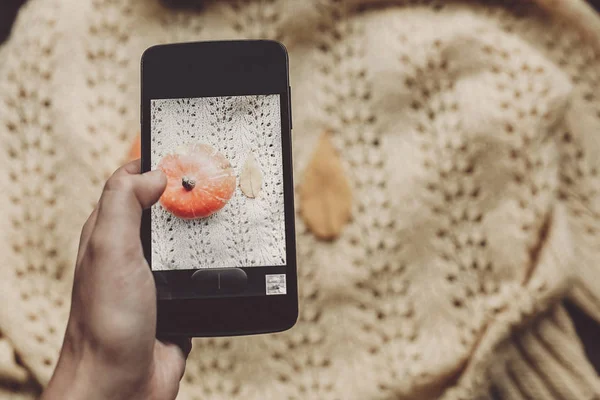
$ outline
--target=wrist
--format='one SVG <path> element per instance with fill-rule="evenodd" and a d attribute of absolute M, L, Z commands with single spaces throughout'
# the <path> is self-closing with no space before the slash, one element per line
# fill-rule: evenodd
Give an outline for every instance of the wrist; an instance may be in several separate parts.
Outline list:
<path fill-rule="evenodd" d="M 88 385 L 86 372 L 81 370 L 80 362 L 74 358 L 66 355 L 64 349 L 59 360 L 49 383 L 40 400 L 53 400 L 57 399 L 72 400 L 80 400 L 86 398 L 93 400 L 105 400 L 98 394 L 88 393 L 93 389 Z"/>
<path fill-rule="evenodd" d="M 85 351 L 82 345 L 75 346 L 66 338 L 58 363 L 52 377 L 40 400 L 122 400 L 148 399 L 144 385 L 123 384 L 120 379 L 118 368 L 104 367 L 98 359 Z"/>
<path fill-rule="evenodd" d="M 49 383 L 40 400 L 53 400 L 57 399 L 72 400 L 81 400 L 85 399 L 96 400 L 108 400 L 101 393 L 97 384 L 91 385 L 91 380 L 94 372 L 89 370 L 82 361 L 82 357 L 74 351 L 73 343 L 66 339 L 63 345 L 59 360 Z"/>

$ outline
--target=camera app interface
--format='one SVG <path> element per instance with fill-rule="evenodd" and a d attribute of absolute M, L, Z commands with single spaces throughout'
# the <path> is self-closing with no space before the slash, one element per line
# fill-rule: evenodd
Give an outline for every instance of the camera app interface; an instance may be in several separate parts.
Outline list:
<path fill-rule="evenodd" d="M 159 201 L 151 210 L 152 230 L 152 267 L 154 271 L 241 267 L 283 266 L 286 262 L 280 100 L 280 95 L 254 95 L 219 97 L 174 99 L 156 99 L 151 101 L 151 167 L 164 171 L 168 180 L 167 186 Z M 282 284 L 272 278 L 272 287 L 278 289 Z"/>

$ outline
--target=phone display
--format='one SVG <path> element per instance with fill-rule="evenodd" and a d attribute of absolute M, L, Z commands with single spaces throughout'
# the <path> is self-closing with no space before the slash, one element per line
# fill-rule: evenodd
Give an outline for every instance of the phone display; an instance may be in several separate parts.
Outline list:
<path fill-rule="evenodd" d="M 298 315 L 298 306 L 291 140 L 291 101 L 287 52 L 280 43 L 266 40 L 245 40 L 183 43 L 152 46 L 142 56 L 142 100 L 141 105 L 142 171 L 161 169 L 167 177 L 167 185 L 158 202 L 143 213 L 141 231 L 144 253 L 156 281 L 157 305 L 157 332 L 167 335 L 210 336 L 252 334 L 285 330 L 294 325 Z"/>
<path fill-rule="evenodd" d="M 151 164 L 153 169 L 160 169 L 166 174 L 168 181 L 167 187 L 159 202 L 152 209 L 152 269 L 156 271 L 211 268 L 281 266 L 286 265 L 285 226 L 280 105 L 280 95 L 255 95 L 170 99 L 154 99 L 151 103 Z"/>

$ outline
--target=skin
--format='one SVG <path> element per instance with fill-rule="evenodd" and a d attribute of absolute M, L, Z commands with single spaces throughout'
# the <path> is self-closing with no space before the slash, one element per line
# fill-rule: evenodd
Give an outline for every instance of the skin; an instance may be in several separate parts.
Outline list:
<path fill-rule="evenodd" d="M 107 181 L 98 204 L 84 225 L 81 235 L 75 270 L 71 310 L 61 354 L 52 378 L 41 399 L 46 400 L 61 399 L 68 400 L 143 399 L 160 400 L 175 399 L 185 367 L 185 362 L 191 348 L 190 338 L 180 339 L 178 344 L 156 340 L 156 291 L 152 274 L 144 256 L 139 234 L 142 211 L 156 202 L 165 189 L 167 179 L 160 170 L 140 174 L 140 161 L 136 160 L 121 167 Z"/>

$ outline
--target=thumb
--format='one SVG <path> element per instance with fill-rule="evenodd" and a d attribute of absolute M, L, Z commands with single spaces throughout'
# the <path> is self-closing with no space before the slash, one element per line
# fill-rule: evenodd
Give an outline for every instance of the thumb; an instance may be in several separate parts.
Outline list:
<path fill-rule="evenodd" d="M 164 190 L 167 183 L 166 175 L 160 170 L 153 170 L 140 175 L 141 166 L 139 158 L 138 159 L 124 165 L 114 173 L 107 183 L 109 185 L 110 180 L 116 178 L 118 179 L 123 176 L 129 176 L 140 181 L 136 186 L 136 195 L 143 209 L 148 208 L 158 201 Z"/>
<path fill-rule="evenodd" d="M 136 195 L 141 207 L 144 209 L 148 208 L 158 201 L 164 190 L 167 183 L 167 179 L 164 173 L 160 170 L 152 170 L 136 177 L 140 181 L 137 188 Z"/>
<path fill-rule="evenodd" d="M 136 160 L 121 167 L 109 178 L 105 186 L 99 202 L 95 231 L 99 235 L 106 238 L 114 238 L 118 237 L 127 238 L 138 238 L 141 219 L 142 210 L 149 207 L 159 199 L 166 186 L 167 180 L 162 171 L 158 170 L 140 174 L 140 162 Z"/>

